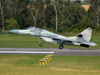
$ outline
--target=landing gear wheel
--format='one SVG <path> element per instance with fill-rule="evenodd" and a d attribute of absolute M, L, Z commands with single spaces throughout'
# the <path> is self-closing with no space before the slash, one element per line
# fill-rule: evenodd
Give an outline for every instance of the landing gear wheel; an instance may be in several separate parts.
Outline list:
<path fill-rule="evenodd" d="M 63 49 L 65 47 L 63 45 L 59 45 L 59 49 Z"/>
<path fill-rule="evenodd" d="M 43 45 L 44 44 L 40 43 L 39 46 L 42 47 Z"/>
<path fill-rule="evenodd" d="M 42 47 L 43 45 L 41 42 L 41 37 L 40 40 L 37 36 L 37 38 L 39 41 L 39 46 Z"/>

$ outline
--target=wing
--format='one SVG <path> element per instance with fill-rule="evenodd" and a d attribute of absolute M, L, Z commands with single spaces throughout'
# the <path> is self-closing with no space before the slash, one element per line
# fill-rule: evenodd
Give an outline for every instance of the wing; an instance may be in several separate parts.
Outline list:
<path fill-rule="evenodd" d="M 49 37 L 40 37 L 47 42 L 53 43 L 53 40 Z"/>

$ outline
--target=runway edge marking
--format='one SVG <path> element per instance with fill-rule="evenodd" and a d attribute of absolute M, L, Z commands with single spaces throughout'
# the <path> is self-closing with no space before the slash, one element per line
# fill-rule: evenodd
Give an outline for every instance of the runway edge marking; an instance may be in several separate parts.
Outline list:
<path fill-rule="evenodd" d="M 0 51 L 0 53 L 36 53 L 43 54 L 41 53 L 53 54 L 55 52 L 44 52 L 32 51 Z"/>

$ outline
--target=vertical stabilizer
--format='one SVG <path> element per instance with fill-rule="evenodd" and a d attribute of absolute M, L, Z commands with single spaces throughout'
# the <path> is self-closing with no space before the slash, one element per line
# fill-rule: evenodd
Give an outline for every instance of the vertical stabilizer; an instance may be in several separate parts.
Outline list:
<path fill-rule="evenodd" d="M 77 35 L 78 36 L 82 35 L 82 37 L 83 37 L 85 41 L 89 42 L 91 38 L 92 33 L 92 29 L 90 27 L 88 28 L 82 32 Z"/>

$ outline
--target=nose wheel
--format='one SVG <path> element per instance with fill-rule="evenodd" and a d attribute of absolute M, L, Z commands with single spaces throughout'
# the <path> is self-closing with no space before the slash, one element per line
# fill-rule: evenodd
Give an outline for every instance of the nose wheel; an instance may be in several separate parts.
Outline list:
<path fill-rule="evenodd" d="M 39 46 L 42 47 L 44 45 L 41 43 L 39 43 Z"/>
<path fill-rule="evenodd" d="M 39 37 L 36 38 L 39 40 L 39 46 L 42 47 L 43 45 L 41 42 L 41 38 L 37 38 Z"/>
<path fill-rule="evenodd" d="M 63 45 L 59 45 L 59 49 L 63 49 L 65 47 Z"/>

